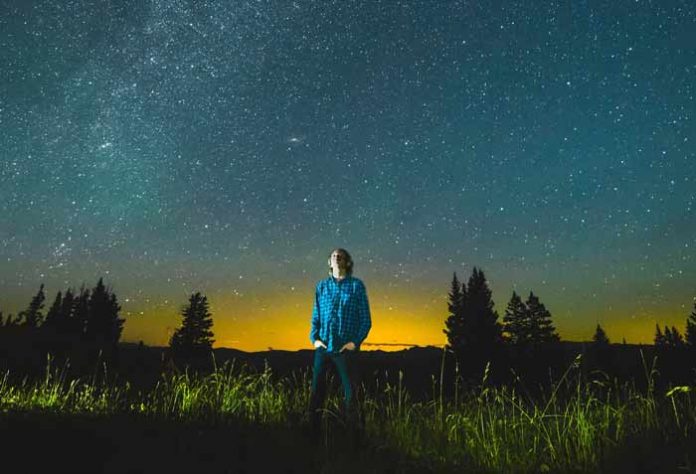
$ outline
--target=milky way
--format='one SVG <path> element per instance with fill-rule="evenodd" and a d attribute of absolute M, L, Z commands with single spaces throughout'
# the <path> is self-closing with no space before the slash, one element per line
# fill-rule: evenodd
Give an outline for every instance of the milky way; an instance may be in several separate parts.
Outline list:
<path fill-rule="evenodd" d="M 513 292 L 537 294 L 550 311 L 563 338 L 587 339 L 600 321 L 613 340 L 650 341 L 656 323 L 683 326 L 696 294 L 694 258 L 696 243 L 696 5 L 690 1 L 562 1 L 558 2 L 436 1 L 33 1 L 15 1 L 0 6 L 0 308 L 6 315 L 21 310 L 44 282 L 49 305 L 57 291 L 94 285 L 100 276 L 115 290 L 127 319 L 124 339 L 163 344 L 179 320 L 178 311 L 193 291 L 202 291 L 212 304 L 217 344 L 250 349 L 307 347 L 314 283 L 327 275 L 326 261 L 332 248 L 345 247 L 355 258 L 355 274 L 367 284 L 374 322 L 369 341 L 442 344 L 447 292 L 453 272 L 466 281 L 474 266 L 484 269 L 500 316 Z"/>

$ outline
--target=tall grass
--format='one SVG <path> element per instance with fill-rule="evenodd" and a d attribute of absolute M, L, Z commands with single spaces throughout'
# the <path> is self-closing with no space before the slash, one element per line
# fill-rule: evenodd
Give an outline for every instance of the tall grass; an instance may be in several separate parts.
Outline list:
<path fill-rule="evenodd" d="M 96 372 L 91 379 L 84 380 L 76 379 L 68 380 L 66 374 L 69 368 L 68 361 L 61 369 L 52 367 L 52 359 L 49 354 L 44 375 L 39 381 L 29 382 L 26 377 L 17 385 L 11 385 L 8 370 L 0 379 L 0 411 L 17 410 L 53 411 L 67 413 L 98 414 L 112 414 L 122 406 L 129 389 L 129 385 L 121 386 L 113 386 L 99 382 Z"/>
<path fill-rule="evenodd" d="M 547 471 L 596 471 L 605 458 L 634 439 L 648 436 L 678 443 L 693 438 L 696 427 L 696 391 L 690 387 L 674 387 L 663 395 L 655 392 L 656 367 L 644 365 L 648 382 L 647 389 L 641 393 L 633 382 L 619 382 L 599 373 L 589 380 L 582 377 L 579 357 L 552 387 L 534 400 L 519 385 L 496 387 L 488 385 L 488 366 L 479 387 L 460 392 L 458 370 L 453 400 L 443 397 L 444 373 L 441 369 L 439 380 L 433 379 L 433 397 L 425 402 L 413 402 L 403 383 L 406 374 L 399 370 L 397 384 L 377 382 L 376 388 L 369 394 L 364 385 L 355 396 L 364 417 L 367 436 L 375 443 L 385 444 L 434 467 L 459 466 L 488 471 L 542 472 Z M 62 413 L 133 414 L 161 419 L 200 420 L 215 422 L 236 421 L 297 427 L 308 405 L 310 380 L 307 369 L 274 381 L 268 363 L 261 373 L 251 373 L 234 361 L 225 364 L 207 375 L 185 373 L 164 375 L 154 388 L 146 394 L 136 391 L 127 383 L 109 386 L 101 378 L 66 380 L 65 371 L 53 368 L 49 359 L 43 380 L 10 385 L 8 373 L 0 378 L 0 410 L 51 410 Z M 330 391 L 325 406 L 328 421 L 342 403 L 342 392 Z"/>
<path fill-rule="evenodd" d="M 136 409 L 142 413 L 167 418 L 207 420 L 234 419 L 258 423 L 282 424 L 288 419 L 287 413 L 297 410 L 302 401 L 289 385 L 285 378 L 275 383 L 271 382 L 272 371 L 266 362 L 264 371 L 258 374 L 248 373 L 242 368 L 235 370 L 235 360 L 220 367 L 216 367 L 212 373 L 206 376 L 192 375 L 188 373 L 166 377 L 149 393 L 145 395 Z M 301 382 L 306 382 L 306 377 Z"/>

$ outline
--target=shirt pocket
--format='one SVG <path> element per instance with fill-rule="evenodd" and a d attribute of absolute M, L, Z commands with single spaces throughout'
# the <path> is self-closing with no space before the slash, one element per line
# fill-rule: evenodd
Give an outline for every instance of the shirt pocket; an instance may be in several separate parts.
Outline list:
<path fill-rule="evenodd" d="M 355 297 L 355 293 L 354 288 L 350 287 L 341 290 L 340 299 L 341 297 L 341 302 L 344 308 L 346 308 L 350 303 L 354 301 Z"/>
<path fill-rule="evenodd" d="M 352 299 L 352 295 L 350 293 L 346 292 L 342 292 L 340 296 L 340 303 L 344 313 L 345 315 L 345 312 L 350 310 L 351 303 Z"/>

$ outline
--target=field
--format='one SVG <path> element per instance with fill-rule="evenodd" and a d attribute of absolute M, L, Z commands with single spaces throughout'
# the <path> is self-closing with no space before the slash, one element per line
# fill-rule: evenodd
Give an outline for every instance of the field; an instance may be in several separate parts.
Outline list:
<path fill-rule="evenodd" d="M 433 379 L 431 399 L 414 402 L 401 383 L 409 374 L 399 372 L 399 383 L 378 383 L 375 390 L 357 389 L 357 399 L 364 421 L 364 436 L 357 441 L 349 435 L 337 414 L 341 400 L 337 389 L 328 392 L 321 437 L 317 441 L 307 436 L 305 412 L 309 397 L 309 372 L 305 370 L 275 380 L 269 367 L 259 373 L 248 372 L 242 364 L 226 363 L 205 375 L 165 373 L 152 389 L 144 391 L 99 372 L 87 378 L 68 379 L 65 367 L 54 367 L 49 359 L 43 378 L 34 380 L 20 379 L 9 372 L 0 377 L 0 424 L 4 463 L 23 468 L 12 472 L 297 472 L 424 472 L 696 472 L 696 390 L 682 385 L 658 393 L 652 381 L 656 373 L 654 366 L 645 363 L 646 390 L 639 390 L 634 383 L 611 380 L 599 373 L 590 379 L 579 375 L 579 359 L 547 390 L 532 397 L 519 384 L 514 387 L 489 385 L 485 375 L 476 388 L 459 389 L 456 379 L 454 397 L 443 397 L 443 379 Z"/>

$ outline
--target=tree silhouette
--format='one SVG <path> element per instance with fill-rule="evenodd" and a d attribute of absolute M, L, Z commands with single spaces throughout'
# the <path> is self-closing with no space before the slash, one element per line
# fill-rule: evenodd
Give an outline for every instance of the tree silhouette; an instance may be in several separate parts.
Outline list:
<path fill-rule="evenodd" d="M 209 312 L 207 298 L 198 291 L 190 297 L 188 306 L 183 307 L 181 311 L 182 319 L 182 325 L 173 332 L 170 342 L 170 348 L 175 359 L 188 360 L 203 358 L 211 353 L 213 342 L 213 333 L 211 329 L 213 324 L 212 316 Z"/>
<path fill-rule="evenodd" d="M 73 333 L 80 338 L 83 338 L 89 317 L 89 309 L 90 289 L 85 288 L 84 284 L 80 287 L 80 292 L 74 300 L 71 311 L 72 315 L 72 320 L 70 326 Z"/>
<path fill-rule="evenodd" d="M 606 333 L 599 323 L 597 324 L 589 353 L 588 363 L 590 368 L 600 368 L 604 370 L 611 368 L 613 361 L 612 353 L 609 339 Z"/>
<path fill-rule="evenodd" d="M 447 336 L 451 348 L 458 348 L 464 345 L 463 335 L 464 331 L 464 306 L 466 298 L 466 284 L 460 284 L 455 271 L 454 272 L 448 304 L 449 315 L 445 322 L 446 327 L 443 331 Z"/>
<path fill-rule="evenodd" d="M 507 306 L 503 319 L 503 330 L 508 342 L 517 345 L 525 343 L 528 337 L 529 324 L 527 308 L 514 290 L 512 296 Z"/>
<path fill-rule="evenodd" d="M 45 299 L 43 282 L 37 293 L 32 298 L 26 309 L 20 311 L 14 321 L 10 315 L 2 330 L 2 338 L 0 342 L 0 365 L 3 365 L 11 360 L 16 372 L 30 374 L 37 370 L 40 364 L 46 362 L 43 353 L 40 327 L 44 318 L 42 311 Z"/>
<path fill-rule="evenodd" d="M 665 325 L 665 330 L 664 334 L 665 340 L 667 346 L 672 348 L 683 347 L 684 345 L 684 339 L 676 327 L 672 326 L 671 329 Z"/>
<path fill-rule="evenodd" d="M 656 348 L 661 348 L 666 346 L 667 344 L 666 339 L 661 330 L 658 324 L 656 324 L 656 329 L 654 339 L 654 344 Z"/>
<path fill-rule="evenodd" d="M 64 334 L 81 335 L 81 326 L 76 323 L 75 308 L 76 300 L 71 288 L 68 288 L 65 293 L 62 299 L 61 309 L 57 318 L 56 324 L 60 333 Z"/>
<path fill-rule="evenodd" d="M 44 284 L 42 283 L 38 292 L 32 299 L 26 310 L 20 312 L 18 316 L 19 316 L 22 326 L 33 328 L 40 326 L 43 320 L 43 315 L 41 311 L 44 306 L 45 295 L 43 290 Z"/>
<path fill-rule="evenodd" d="M 482 270 L 477 270 L 475 266 L 469 280 L 468 287 L 467 299 L 464 306 L 466 315 L 472 323 L 470 327 L 475 328 L 475 332 L 480 338 L 480 344 L 489 347 L 502 342 L 502 331 L 501 324 L 497 321 L 499 316 L 493 308 L 494 304 L 492 298 L 492 293 Z"/>
<path fill-rule="evenodd" d="M 696 348 L 696 301 L 694 301 L 694 308 L 692 312 L 688 318 L 687 317 L 685 336 L 685 342 L 688 346 L 692 348 Z"/>
<path fill-rule="evenodd" d="M 593 338 L 593 344 L 597 347 L 608 347 L 610 344 L 609 338 L 607 337 L 606 333 L 602 327 L 598 323 Z"/>
<path fill-rule="evenodd" d="M 660 329 L 659 325 L 656 324 L 656 329 L 654 341 L 655 347 L 659 349 L 662 348 L 675 348 L 684 347 L 685 343 L 684 338 L 675 326 L 670 327 L 666 325 L 664 327 L 664 334 Z"/>
<path fill-rule="evenodd" d="M 46 349 L 54 355 L 59 357 L 68 355 L 71 351 L 75 349 L 80 341 L 77 334 L 70 329 L 70 316 L 72 312 L 72 294 L 68 289 L 63 297 L 61 290 L 58 292 L 46 316 L 45 320 L 40 329 L 43 334 L 46 345 Z"/>
<path fill-rule="evenodd" d="M 56 297 L 47 314 L 42 327 L 45 330 L 49 329 L 53 330 L 59 323 L 61 317 L 62 307 L 62 292 L 58 290 Z"/>
<path fill-rule="evenodd" d="M 85 339 L 99 348 L 104 350 L 114 348 L 120 339 L 123 327 L 124 319 L 119 318 L 119 313 L 121 308 L 114 293 L 109 289 L 104 286 L 102 277 L 92 291 L 87 305 L 88 311 L 87 323 L 85 329 Z"/>
<path fill-rule="evenodd" d="M 18 325 L 19 321 L 19 317 L 15 318 L 14 318 L 13 314 L 10 313 L 4 320 L 3 317 L 3 313 L 4 312 L 0 311 L 0 328 L 7 328 L 12 327 Z"/>
<path fill-rule="evenodd" d="M 551 321 L 551 314 L 531 291 L 525 304 L 518 294 L 514 292 L 508 304 L 504 317 L 504 329 L 508 342 L 520 347 L 534 350 L 543 347 L 560 340 Z"/>
<path fill-rule="evenodd" d="M 559 341 L 560 339 L 553 326 L 550 313 L 535 295 L 531 291 L 526 303 L 528 314 L 528 343 L 534 348 L 540 348 Z"/>
<path fill-rule="evenodd" d="M 489 361 L 495 351 L 500 345 L 502 341 L 501 325 L 497 322 L 498 314 L 493 309 L 493 303 L 490 290 L 483 272 L 475 267 L 468 282 L 468 286 L 460 293 L 467 296 L 461 298 L 461 317 L 454 314 L 446 321 L 447 329 L 444 331 L 448 339 L 448 345 L 455 353 L 466 369 L 478 373 L 485 362 Z M 453 288 L 449 308 L 456 310 L 457 306 L 454 287 L 457 283 L 453 282 Z"/>

